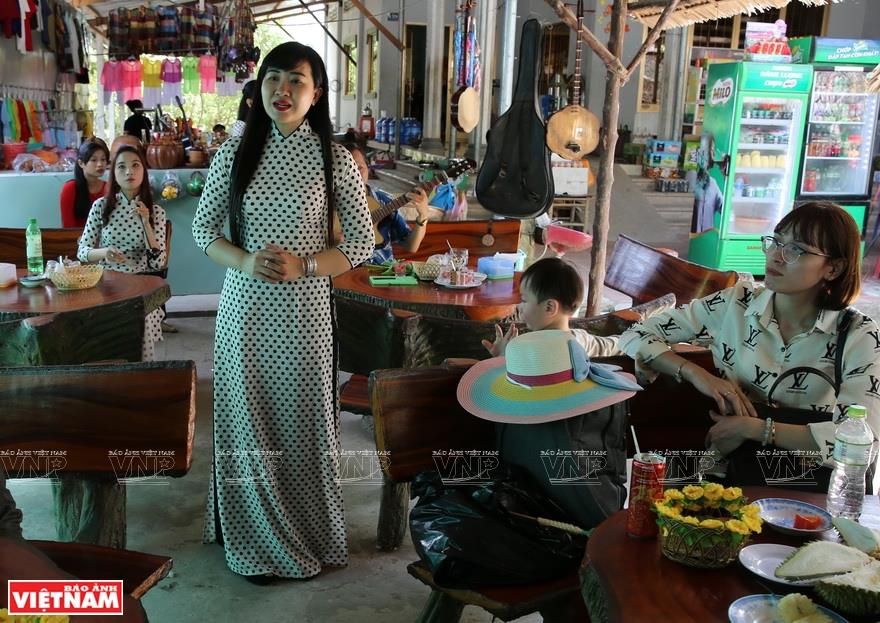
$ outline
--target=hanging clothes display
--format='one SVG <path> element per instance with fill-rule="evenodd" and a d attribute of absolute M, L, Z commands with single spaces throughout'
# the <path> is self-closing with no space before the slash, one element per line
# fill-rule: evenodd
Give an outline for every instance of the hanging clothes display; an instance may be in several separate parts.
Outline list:
<path fill-rule="evenodd" d="M 162 103 L 170 105 L 175 103 L 175 97 L 183 98 L 182 85 L 182 71 L 181 60 L 177 57 L 163 60 L 161 73 L 162 85 Z"/>
<path fill-rule="evenodd" d="M 134 99 L 142 100 L 142 66 L 139 60 L 128 59 L 122 62 L 123 72 L 123 92 L 122 103 Z"/>
<path fill-rule="evenodd" d="M 200 76 L 201 93 L 216 93 L 217 58 L 210 54 L 205 54 L 199 58 L 198 69 Z"/>
<path fill-rule="evenodd" d="M 153 108 L 161 102 L 161 88 L 162 84 L 161 80 L 162 60 L 152 58 L 142 55 L 141 60 L 143 76 L 143 103 L 145 108 Z"/>
<path fill-rule="evenodd" d="M 103 103 L 106 105 L 110 104 L 112 94 L 117 93 L 117 101 L 121 101 L 123 96 L 123 71 L 122 62 L 111 60 L 103 64 L 100 80 L 103 90 Z"/>
<path fill-rule="evenodd" d="M 222 10 L 217 36 L 219 66 L 223 71 L 232 70 L 239 76 L 250 73 L 260 56 L 260 49 L 254 46 L 254 37 L 255 25 L 253 13 L 247 0 L 228 0 Z"/>
<path fill-rule="evenodd" d="M 182 59 L 183 77 L 183 92 L 186 94 L 191 94 L 195 95 L 199 93 L 201 79 L 199 72 L 199 58 L 194 56 L 187 56 Z"/>
<path fill-rule="evenodd" d="M 175 49 L 180 35 L 180 19 L 178 11 L 175 7 L 158 7 L 156 10 L 159 22 L 158 35 L 156 41 L 156 47 L 157 51 L 171 51 Z"/>

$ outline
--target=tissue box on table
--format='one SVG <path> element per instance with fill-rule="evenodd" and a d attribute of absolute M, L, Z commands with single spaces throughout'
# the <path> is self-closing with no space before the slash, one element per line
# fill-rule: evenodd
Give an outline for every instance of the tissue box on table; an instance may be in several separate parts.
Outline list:
<path fill-rule="evenodd" d="M 10 263 L 0 263 L 0 287 L 7 287 L 17 283 L 17 274 L 15 265 Z"/>

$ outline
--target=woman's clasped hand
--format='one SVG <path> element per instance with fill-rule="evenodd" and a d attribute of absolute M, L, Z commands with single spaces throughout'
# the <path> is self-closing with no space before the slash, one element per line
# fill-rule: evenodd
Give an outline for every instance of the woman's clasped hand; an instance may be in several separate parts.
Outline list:
<path fill-rule="evenodd" d="M 274 244 L 267 244 L 265 247 L 253 253 L 247 254 L 244 258 L 242 270 L 253 277 L 269 283 L 278 283 L 295 280 L 303 276 L 303 265 L 300 257 L 293 254 Z"/>

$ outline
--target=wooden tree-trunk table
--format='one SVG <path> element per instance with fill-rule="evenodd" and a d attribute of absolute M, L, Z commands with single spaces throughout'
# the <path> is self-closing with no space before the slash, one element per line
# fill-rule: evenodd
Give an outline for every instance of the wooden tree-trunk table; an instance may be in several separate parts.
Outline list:
<path fill-rule="evenodd" d="M 19 284 L 0 290 L 0 366 L 68 365 L 110 360 L 137 361 L 141 359 L 145 317 L 164 303 L 171 296 L 168 284 L 160 277 L 105 271 L 99 283 L 93 288 L 71 291 L 59 291 L 51 283 L 31 289 Z M 58 539 L 121 548 L 125 546 L 125 486 L 113 480 L 65 475 L 52 484 Z"/>
<path fill-rule="evenodd" d="M 370 272 L 363 266 L 343 274 L 333 280 L 334 296 L 359 301 L 386 308 L 416 312 L 424 315 L 485 321 L 505 319 L 513 315 L 520 300 L 519 283 L 521 273 L 517 273 L 513 279 L 487 280 L 479 286 L 466 289 L 450 289 L 425 280 L 414 286 L 372 286 L 369 281 Z"/>
<path fill-rule="evenodd" d="M 730 604 L 738 598 L 752 594 L 797 592 L 797 587 L 788 587 L 763 580 L 735 562 L 721 569 L 697 569 L 669 560 L 661 554 L 657 538 L 641 540 L 631 538 L 626 535 L 626 510 L 613 514 L 595 529 L 590 537 L 581 571 L 584 597 L 593 623 L 611 623 L 635 621 L 675 621 L 679 623 L 722 623 L 728 621 L 727 611 Z M 776 487 L 744 487 L 744 492 L 749 501 L 770 497 L 783 497 L 801 500 L 824 508 L 826 495 Z M 776 543 L 795 546 L 805 544 L 805 540 L 779 533 L 765 524 L 761 534 L 753 536 L 752 543 Z M 880 522 L 880 507 L 877 496 L 866 496 L 862 521 L 872 526 Z M 827 539 L 836 536 L 833 531 L 825 534 Z"/>
<path fill-rule="evenodd" d="M 451 289 L 426 281 L 414 286 L 372 286 L 369 281 L 370 272 L 364 267 L 352 270 L 334 279 L 333 288 L 340 320 L 340 362 L 355 362 L 359 369 L 349 371 L 364 374 L 376 369 L 405 366 L 400 346 L 404 342 L 402 318 L 409 312 L 427 316 L 484 322 L 504 320 L 513 316 L 520 301 L 519 286 L 521 273 L 517 273 L 513 279 L 489 280 L 477 287 L 466 289 Z M 377 546 L 383 550 L 393 550 L 401 545 L 406 529 L 409 496 L 409 483 L 393 483 L 384 477 L 377 536 Z"/>

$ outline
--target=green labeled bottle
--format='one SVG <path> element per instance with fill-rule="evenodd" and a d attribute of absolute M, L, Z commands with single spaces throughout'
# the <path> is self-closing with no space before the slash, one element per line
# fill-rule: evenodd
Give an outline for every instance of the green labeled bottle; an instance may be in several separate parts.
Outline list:
<path fill-rule="evenodd" d="M 26 231 L 26 252 L 28 273 L 31 275 L 39 275 L 43 273 L 44 269 L 42 246 L 41 232 L 38 226 L 36 218 L 30 218 Z"/>

